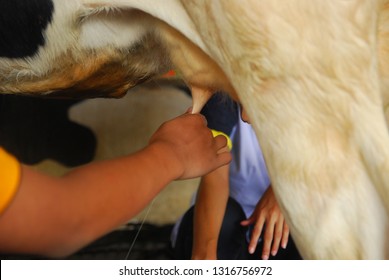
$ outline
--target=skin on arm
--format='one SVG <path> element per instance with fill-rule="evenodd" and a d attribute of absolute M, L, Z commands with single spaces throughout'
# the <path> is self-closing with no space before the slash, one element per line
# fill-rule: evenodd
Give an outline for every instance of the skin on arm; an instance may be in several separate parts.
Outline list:
<path fill-rule="evenodd" d="M 217 259 L 217 247 L 219 234 L 224 216 L 229 194 L 229 166 L 227 165 L 221 167 L 214 171 L 204 176 L 201 181 L 198 192 L 195 206 L 194 219 L 194 225 L 192 259 Z"/>
<path fill-rule="evenodd" d="M 62 257 L 72 253 L 129 220 L 140 211 L 172 180 L 198 177 L 230 162 L 231 154 L 219 151 L 227 144 L 224 137 L 213 138 L 203 116 L 186 114 L 162 125 L 152 137 L 148 146 L 135 154 L 107 161 L 95 162 L 78 168 L 61 177 L 51 177 L 37 172 L 27 166 L 22 166 L 22 172 L 20 186 L 12 202 L 0 216 L 0 251 L 6 253 L 26 253 L 44 255 L 54 257 Z"/>
<path fill-rule="evenodd" d="M 263 244 L 262 259 L 267 260 L 270 255 L 275 256 L 280 248 L 278 247 L 286 248 L 289 236 L 289 229 L 287 225 L 276 200 L 271 185 L 266 191 L 258 203 L 252 215 L 248 219 L 241 222 L 241 226 L 248 226 L 253 224 L 254 226 L 251 236 L 249 247 L 249 251 L 251 254 L 255 251 L 259 238 L 263 232 Z"/>

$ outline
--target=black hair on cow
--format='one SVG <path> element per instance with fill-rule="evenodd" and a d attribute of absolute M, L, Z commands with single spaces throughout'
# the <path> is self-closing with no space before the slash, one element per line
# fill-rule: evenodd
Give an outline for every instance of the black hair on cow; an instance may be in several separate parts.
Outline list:
<path fill-rule="evenodd" d="M 48 25 L 51 21 L 54 8 L 52 0 L 0 0 L 0 57 L 15 58 L 23 58 L 32 56 L 38 51 L 39 47 L 45 45 L 44 32 Z"/>

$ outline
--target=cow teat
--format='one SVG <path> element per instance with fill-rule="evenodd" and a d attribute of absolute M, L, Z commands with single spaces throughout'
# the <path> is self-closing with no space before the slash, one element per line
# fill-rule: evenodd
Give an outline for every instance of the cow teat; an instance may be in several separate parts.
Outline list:
<path fill-rule="evenodd" d="M 192 96 L 192 104 L 193 110 L 192 108 L 192 113 L 197 114 L 195 113 L 200 113 L 200 112 L 204 106 L 213 94 L 213 93 L 211 90 L 203 88 L 200 88 L 195 86 L 191 86 Z"/>

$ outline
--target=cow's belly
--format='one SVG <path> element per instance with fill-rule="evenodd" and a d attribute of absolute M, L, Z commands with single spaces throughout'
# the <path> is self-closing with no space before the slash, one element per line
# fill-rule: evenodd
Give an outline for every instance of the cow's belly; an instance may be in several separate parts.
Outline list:
<path fill-rule="evenodd" d="M 52 65 L 45 74 L 34 75 L 33 70 L 24 70 L 16 71 L 17 68 L 13 68 L 11 73 L 0 76 L 0 91 L 6 93 L 18 93 L 36 95 L 43 95 L 53 97 L 75 97 L 79 98 L 102 97 L 119 97 L 125 94 L 127 90 L 154 77 L 158 74 L 169 70 L 170 64 L 164 62 L 160 57 L 164 55 L 156 47 L 156 41 L 151 37 L 143 40 L 144 44 L 128 53 L 123 53 L 117 50 L 106 50 L 93 52 L 88 49 L 73 55 L 61 56 L 52 60 Z M 154 60 L 161 63 L 149 63 Z M 149 56 L 144 56 L 145 52 Z M 83 59 L 76 59 L 80 57 Z"/>

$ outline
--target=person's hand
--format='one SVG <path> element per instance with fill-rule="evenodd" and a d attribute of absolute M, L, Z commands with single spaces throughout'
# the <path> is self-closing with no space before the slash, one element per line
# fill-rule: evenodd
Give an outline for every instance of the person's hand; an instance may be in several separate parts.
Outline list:
<path fill-rule="evenodd" d="M 226 148 L 227 142 L 226 138 L 222 136 L 213 137 L 211 130 L 207 128 L 207 123 L 205 117 L 199 114 L 191 114 L 187 113 L 165 123 L 155 132 L 150 141 L 150 146 L 158 146 L 168 152 L 168 157 L 165 162 L 177 169 L 177 179 L 185 179 L 198 177 L 208 173 L 221 166 L 227 164 L 231 161 L 231 155 Z"/>
<path fill-rule="evenodd" d="M 249 245 L 249 252 L 252 254 L 255 250 L 260 236 L 265 225 L 265 229 L 263 235 L 263 244 L 262 259 L 267 260 L 271 253 L 273 257 L 277 254 L 279 247 L 286 248 L 289 236 L 289 228 L 285 221 L 284 217 L 281 212 L 271 187 L 269 187 L 257 205 L 252 215 L 248 219 L 241 222 L 242 226 L 254 225 Z"/>

